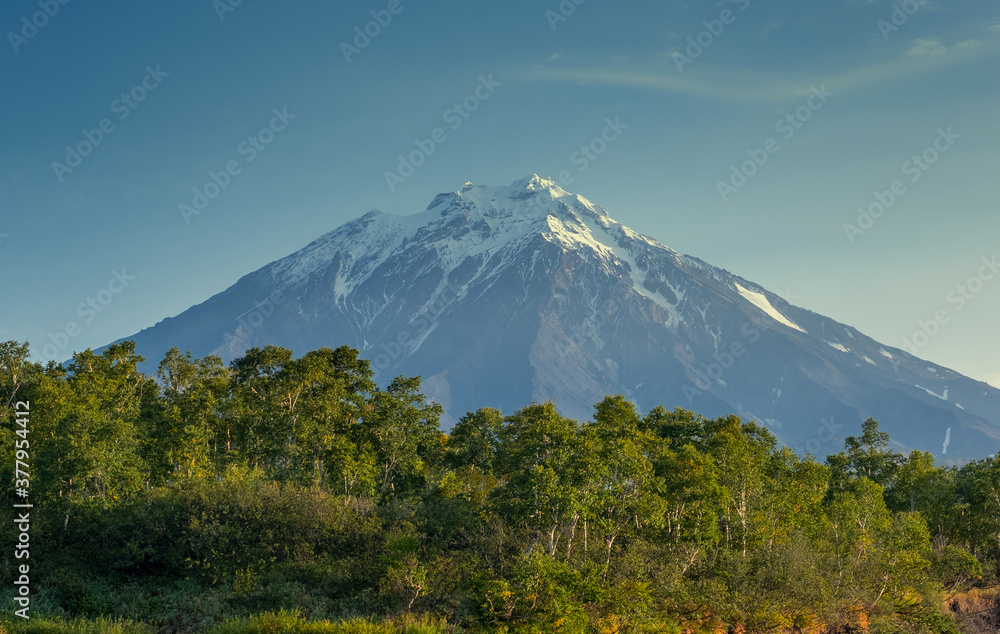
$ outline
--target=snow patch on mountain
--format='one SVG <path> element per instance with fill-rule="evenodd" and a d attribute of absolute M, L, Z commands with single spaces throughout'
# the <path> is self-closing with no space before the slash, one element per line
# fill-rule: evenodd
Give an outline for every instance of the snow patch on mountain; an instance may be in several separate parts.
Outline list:
<path fill-rule="evenodd" d="M 736 287 L 741 296 L 778 322 L 801 332 L 806 333 L 806 331 L 793 322 L 788 319 L 773 307 L 765 296 L 761 293 L 755 292 L 745 288 L 736 282 Z"/>
<path fill-rule="evenodd" d="M 941 400 L 948 401 L 948 387 L 945 388 L 942 394 L 938 394 L 927 388 L 925 388 L 919 385 L 915 385 L 914 387 L 921 389 L 931 395 Z"/>

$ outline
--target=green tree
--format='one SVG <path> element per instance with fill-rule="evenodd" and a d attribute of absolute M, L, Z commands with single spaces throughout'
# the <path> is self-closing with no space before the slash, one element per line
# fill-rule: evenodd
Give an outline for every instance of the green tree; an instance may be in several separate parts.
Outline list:
<path fill-rule="evenodd" d="M 611 561 L 613 546 L 621 536 L 636 536 L 645 528 L 663 527 L 665 504 L 662 496 L 663 480 L 656 476 L 650 454 L 655 437 L 641 430 L 641 421 L 632 404 L 621 395 L 607 397 L 595 406 L 594 422 L 584 426 L 582 447 L 586 451 L 585 488 L 585 513 L 603 533 L 606 551 L 605 566 L 605 578 Z"/>
<path fill-rule="evenodd" d="M 579 427 L 576 421 L 561 416 L 551 401 L 543 404 L 532 404 L 507 417 L 507 424 L 500 435 L 500 445 L 497 454 L 497 469 L 502 485 L 496 492 L 498 506 L 515 524 L 525 527 L 532 535 L 528 551 L 533 550 L 539 539 L 544 538 L 545 549 L 549 556 L 555 558 L 562 533 L 567 530 L 572 534 L 583 510 L 583 497 L 581 491 L 582 475 L 578 466 Z"/>
<path fill-rule="evenodd" d="M 765 494 L 772 468 L 773 453 L 776 441 L 768 431 L 752 422 L 744 423 L 736 416 L 727 416 L 705 423 L 706 437 L 704 443 L 706 450 L 714 457 L 719 477 L 719 482 L 726 492 L 726 504 L 721 518 L 727 547 L 738 549 L 745 558 L 750 548 L 757 546 L 764 537 L 758 528 L 763 528 L 758 520 L 766 502 Z"/>
<path fill-rule="evenodd" d="M 962 467 L 958 472 L 956 486 L 959 504 L 957 509 L 959 526 L 958 532 L 968 544 L 971 551 L 984 561 L 990 561 L 1000 577 L 1000 455 L 996 455 L 991 458 L 972 462 Z"/>
<path fill-rule="evenodd" d="M 11 408 L 15 403 L 21 390 L 29 379 L 30 374 L 40 368 L 29 362 L 29 347 L 27 342 L 20 344 L 15 341 L 0 342 L 0 399 L 5 409 Z"/>
<path fill-rule="evenodd" d="M 244 463 L 251 468 L 265 468 L 276 474 L 280 472 L 287 461 L 285 451 L 291 441 L 294 425 L 293 418 L 302 387 L 289 384 L 285 371 L 292 359 L 292 350 L 269 345 L 262 349 L 253 348 L 231 363 L 232 379 L 232 403 L 227 409 L 239 454 Z"/>
<path fill-rule="evenodd" d="M 904 512 L 919 511 L 927 522 L 938 546 L 942 547 L 956 527 L 956 506 L 957 496 L 954 470 L 949 469 L 936 465 L 932 454 L 928 452 L 913 451 L 905 462 L 898 465 L 891 485 L 886 491 L 886 505 L 893 511 Z"/>
<path fill-rule="evenodd" d="M 879 425 L 874 419 L 868 418 L 862 425 L 863 434 L 859 437 L 849 436 L 845 439 L 845 448 L 849 466 L 853 474 L 861 477 L 865 477 L 883 486 L 889 486 L 899 464 L 903 459 L 902 455 L 887 450 L 890 439 L 889 434 L 879 430 Z"/>
<path fill-rule="evenodd" d="M 141 433 L 138 424 L 142 404 L 147 394 L 159 392 L 155 381 L 139 372 L 136 365 L 144 359 L 135 354 L 134 341 L 109 345 L 100 356 L 89 350 L 75 354 L 68 366 L 64 390 L 53 389 L 49 392 L 60 409 L 49 411 L 57 415 L 48 438 L 35 459 L 44 465 L 42 488 L 62 501 L 65 527 L 68 522 L 74 505 L 92 503 L 105 507 L 140 492 L 148 479 L 149 469 L 140 456 Z"/>
<path fill-rule="evenodd" d="M 483 510 L 488 497 L 498 484 L 494 471 L 500 444 L 500 439 L 504 424 L 504 417 L 500 411 L 492 408 L 483 408 L 473 412 L 469 412 L 458 421 L 447 437 L 445 448 L 445 466 L 449 469 L 443 476 L 440 485 L 442 494 L 450 498 L 460 496 L 472 503 L 478 509 Z"/>
<path fill-rule="evenodd" d="M 289 473 L 300 482 L 310 482 L 326 487 L 328 473 L 333 470 L 335 480 L 339 483 L 343 475 L 343 460 L 358 452 L 349 439 L 350 435 L 364 414 L 375 388 L 368 360 L 359 359 L 357 350 L 344 346 L 334 350 L 327 348 L 309 352 L 301 358 L 288 363 L 282 377 L 287 384 L 294 387 L 297 394 L 291 415 L 291 445 L 288 450 L 290 464 Z M 352 468 L 359 466 L 351 463 Z"/>
<path fill-rule="evenodd" d="M 501 411 L 491 408 L 484 408 L 473 412 L 469 412 L 459 420 L 449 434 L 447 444 L 447 464 L 452 468 L 459 468 L 468 466 L 475 467 L 485 472 L 492 471 L 500 444 L 500 437 L 504 424 L 504 419 Z"/>
<path fill-rule="evenodd" d="M 811 539 L 817 539 L 826 531 L 827 523 L 823 502 L 829 489 L 831 473 L 829 468 L 812 460 L 801 460 L 785 447 L 775 455 L 767 488 L 768 508 L 763 517 L 763 527 L 768 536 L 768 547 L 776 542 L 788 543 L 797 530 Z"/>
<path fill-rule="evenodd" d="M 675 450 L 669 449 L 661 453 L 656 460 L 656 473 L 664 480 L 664 497 L 666 503 L 662 539 L 673 554 L 680 574 L 684 574 L 702 556 L 713 550 L 720 540 L 719 517 L 725 511 L 726 493 L 720 483 L 715 458 L 698 450 L 692 443 Z"/>
<path fill-rule="evenodd" d="M 378 471 L 378 494 L 384 498 L 400 496 L 420 489 L 427 481 L 431 469 L 442 460 L 443 438 L 438 428 L 442 409 L 438 403 L 427 402 L 420 390 L 420 377 L 397 377 L 383 390 L 376 390 L 358 428 L 358 437 L 356 443 L 361 450 L 372 452 Z"/>
<path fill-rule="evenodd" d="M 705 420 L 693 412 L 677 408 L 672 412 L 668 412 L 662 405 L 657 405 L 642 419 L 642 428 L 657 435 L 665 441 L 670 448 L 677 449 L 686 445 L 700 442 L 704 432 Z"/>
<path fill-rule="evenodd" d="M 146 420 L 150 437 L 148 460 L 152 463 L 161 462 L 164 475 L 192 477 L 202 477 L 223 471 L 227 450 L 231 443 L 231 432 L 226 425 L 223 410 L 229 397 L 229 381 L 227 371 L 219 357 L 211 356 L 198 360 L 192 358 L 190 352 L 183 354 L 175 347 L 169 351 L 159 365 L 157 374 L 162 390 L 162 398 L 156 400 Z"/>
<path fill-rule="evenodd" d="M 836 567 L 841 586 L 861 594 L 873 607 L 887 596 L 895 600 L 901 600 L 907 592 L 920 584 L 923 575 L 922 570 L 928 566 L 929 536 L 925 523 L 918 513 L 898 513 L 894 517 L 885 504 L 882 487 L 864 476 L 851 483 L 847 491 L 837 493 L 828 504 L 830 535 L 836 557 Z"/>

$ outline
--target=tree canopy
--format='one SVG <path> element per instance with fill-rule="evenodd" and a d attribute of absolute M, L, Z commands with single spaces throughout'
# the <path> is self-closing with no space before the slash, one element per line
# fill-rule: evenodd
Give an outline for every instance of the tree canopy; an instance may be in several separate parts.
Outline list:
<path fill-rule="evenodd" d="M 349 347 L 309 351 L 301 356 L 276 346 L 251 349 L 227 366 L 216 356 L 197 359 L 176 349 L 167 352 L 154 378 L 140 374 L 134 342 L 78 353 L 65 365 L 31 363 L 27 344 L 0 343 L 0 401 L 5 405 L 0 450 L 7 479 L 14 480 L 15 441 L 29 439 L 15 424 L 15 403 L 31 402 L 30 450 L 36 473 L 29 493 L 38 517 L 33 527 L 45 605 L 59 614 L 125 615 L 111 596 L 126 586 L 147 600 L 129 614 L 166 624 L 169 610 L 155 596 L 171 596 L 166 584 L 184 582 L 220 597 L 236 614 L 280 606 L 314 617 L 422 614 L 461 628 L 516 632 L 793 631 L 872 627 L 885 632 L 957 632 L 958 623 L 939 607 L 955 596 L 995 587 L 1000 569 L 1000 459 L 996 458 L 943 467 L 928 453 L 897 454 L 876 421 L 867 419 L 841 452 L 819 462 L 782 447 L 766 428 L 733 415 L 710 420 L 690 411 L 657 406 L 644 415 L 622 395 L 604 397 L 588 421 L 569 420 L 552 402 L 533 403 L 507 415 L 489 406 L 467 414 L 447 433 L 438 426 L 443 409 L 423 396 L 420 377 L 396 377 L 384 387 L 375 384 L 370 363 Z M 1 529 L 10 544 L 17 527 Z"/>

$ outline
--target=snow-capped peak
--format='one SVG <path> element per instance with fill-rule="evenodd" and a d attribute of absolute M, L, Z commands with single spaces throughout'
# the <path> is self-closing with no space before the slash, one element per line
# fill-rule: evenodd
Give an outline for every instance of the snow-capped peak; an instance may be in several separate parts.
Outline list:
<path fill-rule="evenodd" d="M 460 190 L 438 194 L 420 216 L 420 224 L 440 223 L 440 218 L 451 219 L 461 216 L 467 221 L 476 222 L 482 219 L 493 229 L 502 228 L 497 225 L 511 222 L 528 223 L 522 230 L 532 230 L 544 227 L 546 217 L 553 215 L 560 217 L 591 217 L 604 225 L 610 218 L 608 213 L 585 198 L 565 191 L 552 180 L 543 178 L 535 174 L 530 174 L 506 186 L 484 186 L 466 182 Z"/>
<path fill-rule="evenodd" d="M 469 258 L 492 261 L 496 265 L 517 255 L 528 242 L 540 238 L 569 251 L 579 251 L 585 259 L 596 259 L 627 277 L 636 290 L 672 310 L 680 290 L 669 292 L 670 302 L 648 289 L 647 279 L 659 279 L 646 262 L 652 251 L 676 260 L 679 255 L 661 243 L 635 232 L 614 220 L 605 210 L 581 196 L 566 192 L 552 180 L 531 173 L 507 186 L 484 186 L 466 182 L 461 189 L 437 195 L 423 212 L 405 216 L 374 211 L 320 238 L 298 252 L 271 265 L 272 274 L 286 285 L 293 285 L 324 267 L 336 257 L 342 261 L 333 293 L 339 298 L 346 296 L 385 262 L 417 242 L 435 250 L 437 265 L 449 272 Z"/>
<path fill-rule="evenodd" d="M 564 190 L 558 186 L 554 180 L 540 177 L 539 175 L 533 173 L 515 181 L 510 187 L 510 189 L 536 191 L 551 190 L 558 195 L 570 195 Z"/>

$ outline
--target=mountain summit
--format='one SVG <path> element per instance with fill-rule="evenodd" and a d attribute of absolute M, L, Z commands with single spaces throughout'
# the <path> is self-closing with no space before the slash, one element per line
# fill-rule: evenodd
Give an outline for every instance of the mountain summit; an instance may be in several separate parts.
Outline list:
<path fill-rule="evenodd" d="M 228 362 L 254 346 L 281 345 L 300 353 L 324 346 L 351 345 L 369 359 L 382 382 L 398 375 L 422 375 L 426 394 L 443 405 L 452 422 L 469 410 L 492 405 L 508 413 L 533 401 L 553 400 L 565 415 L 589 420 L 595 403 L 608 394 L 623 393 L 644 410 L 663 403 L 712 416 L 734 413 L 757 420 L 795 450 L 821 455 L 841 449 L 845 435 L 860 435 L 862 420 L 873 416 L 902 449 L 917 448 L 948 458 L 973 458 L 995 453 L 1000 445 L 1000 390 L 879 343 L 848 326 L 792 305 L 756 284 L 678 252 L 615 221 L 603 208 L 532 173 L 506 187 L 464 185 L 461 190 L 437 195 L 424 211 L 406 217 L 373 211 L 326 234 L 299 251 L 246 276 L 225 292 L 133 336 L 150 370 L 173 345 L 199 356 L 216 353 Z"/>

